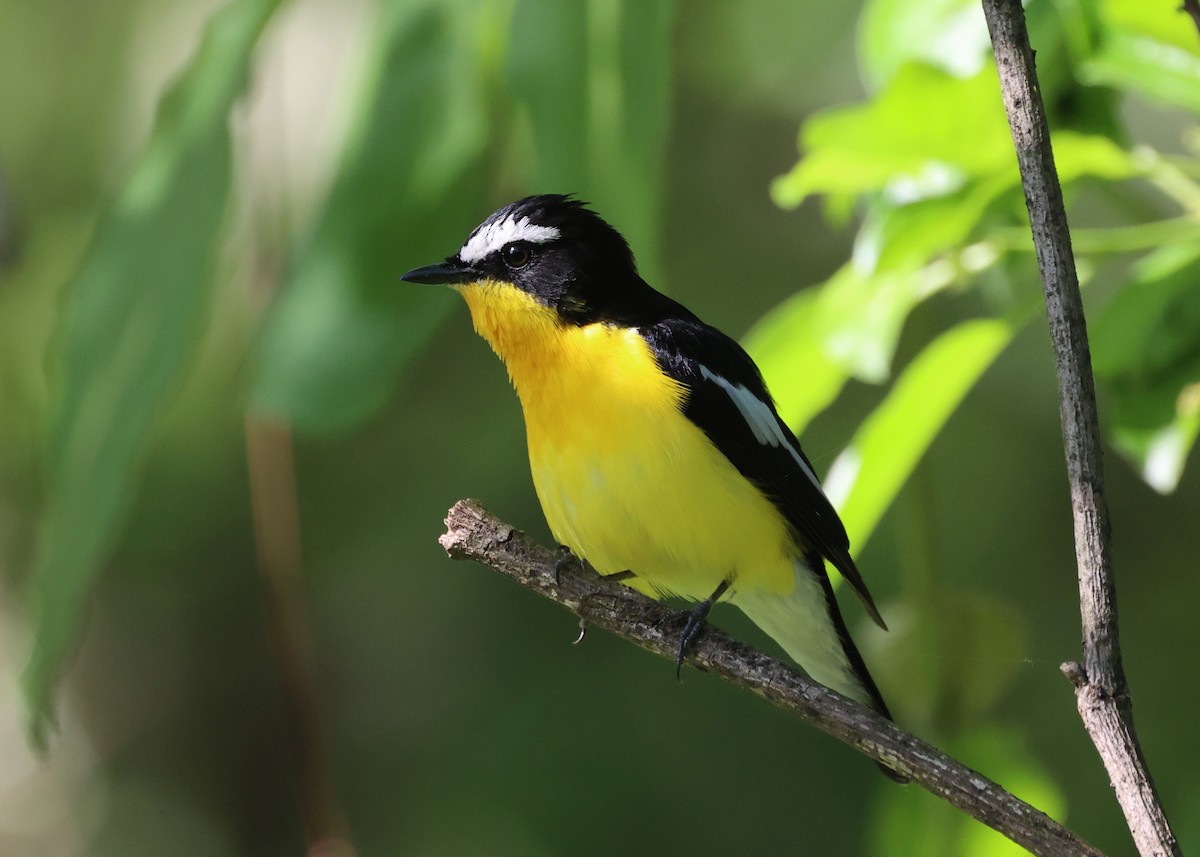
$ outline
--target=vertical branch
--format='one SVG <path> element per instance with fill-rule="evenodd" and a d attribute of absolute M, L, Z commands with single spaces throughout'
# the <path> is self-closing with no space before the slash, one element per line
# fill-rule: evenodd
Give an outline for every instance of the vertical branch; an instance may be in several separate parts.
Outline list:
<path fill-rule="evenodd" d="M 1119 641 L 1115 584 L 1111 560 L 1109 515 L 1106 503 L 1098 418 L 1086 326 L 1066 216 L 1022 7 L 1019 0 L 982 0 L 1000 76 L 1002 92 L 1022 178 L 1045 297 L 1059 383 L 1060 414 L 1072 500 L 1082 623 L 1084 665 L 1064 664 L 1064 671 L 1075 684 L 1080 715 L 1105 765 L 1139 852 L 1143 855 L 1180 854 L 1160 804 L 1134 731 L 1131 701 L 1122 664 Z"/>
<path fill-rule="evenodd" d="M 351 857 L 354 853 L 343 814 L 339 807 L 317 715 L 312 684 L 311 637 L 301 591 L 302 560 L 299 517 L 290 426 L 251 416 L 246 419 L 247 455 L 259 569 L 265 585 L 265 609 L 268 632 L 279 675 L 297 781 L 306 843 L 310 857 Z"/>

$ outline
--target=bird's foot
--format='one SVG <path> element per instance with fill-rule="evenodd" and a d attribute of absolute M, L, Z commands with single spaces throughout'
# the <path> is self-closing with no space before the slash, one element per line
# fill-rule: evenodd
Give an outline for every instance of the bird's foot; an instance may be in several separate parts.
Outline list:
<path fill-rule="evenodd" d="M 683 613 L 684 622 L 676 658 L 677 669 L 676 674 L 677 680 L 681 680 L 681 671 L 684 660 L 699 638 L 707 623 L 707 618 L 714 604 L 727 590 L 730 584 L 727 579 L 721 583 L 711 596 L 700 602 L 690 610 Z"/>
<path fill-rule="evenodd" d="M 682 665 L 686 656 L 694 645 L 707 624 L 707 617 L 713 602 L 705 600 L 690 610 L 682 612 L 681 616 L 684 620 L 683 628 L 680 635 L 680 639 L 676 659 L 676 674 L 677 680 L 681 680 L 681 673 Z"/>
<path fill-rule="evenodd" d="M 630 579 L 636 576 L 634 572 L 630 570 L 625 570 L 617 572 L 604 575 L 600 575 L 605 581 L 618 582 Z"/>

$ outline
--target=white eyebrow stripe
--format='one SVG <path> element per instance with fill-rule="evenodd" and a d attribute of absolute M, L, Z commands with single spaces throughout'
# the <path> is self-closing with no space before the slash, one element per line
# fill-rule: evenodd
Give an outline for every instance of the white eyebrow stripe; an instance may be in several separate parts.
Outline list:
<path fill-rule="evenodd" d="M 459 259 L 466 264 L 473 264 L 485 258 L 510 243 L 517 241 L 524 241 L 537 244 L 542 244 L 558 239 L 561 234 L 558 228 L 532 224 L 527 215 L 516 219 L 510 214 L 500 219 L 482 226 L 472 233 L 459 252 Z"/>
<path fill-rule="evenodd" d="M 823 489 L 815 474 L 784 433 L 777 418 L 770 407 L 742 384 L 735 385 L 725 378 L 714 373 L 702 364 L 699 364 L 701 376 L 721 387 L 730 397 L 757 440 L 760 444 L 785 448 L 816 488 L 823 493 Z"/>

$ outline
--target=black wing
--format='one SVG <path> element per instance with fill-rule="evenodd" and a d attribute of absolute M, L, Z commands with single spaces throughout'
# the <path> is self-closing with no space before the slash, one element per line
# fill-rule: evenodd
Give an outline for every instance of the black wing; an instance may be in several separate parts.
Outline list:
<path fill-rule="evenodd" d="M 848 537 L 842 522 L 820 486 L 816 473 L 790 429 L 778 416 L 774 404 L 753 361 L 735 341 L 692 317 L 669 317 L 641 330 L 665 373 L 686 385 L 690 392 L 683 411 L 746 478 L 760 488 L 782 512 L 806 551 L 816 552 L 835 566 L 859 597 L 874 621 L 886 630 L 886 626 L 850 554 Z"/>

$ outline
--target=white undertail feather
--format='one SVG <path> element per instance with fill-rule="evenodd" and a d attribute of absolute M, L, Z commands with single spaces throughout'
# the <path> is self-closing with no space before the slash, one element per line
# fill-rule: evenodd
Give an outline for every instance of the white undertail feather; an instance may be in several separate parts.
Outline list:
<path fill-rule="evenodd" d="M 795 561 L 796 585 L 792 593 L 784 596 L 762 591 L 738 592 L 735 585 L 731 602 L 738 607 L 761 629 L 779 644 L 813 679 L 843 695 L 875 709 L 875 703 L 855 673 L 841 643 L 836 626 L 829 614 L 824 592 L 820 583 L 801 558 Z"/>

